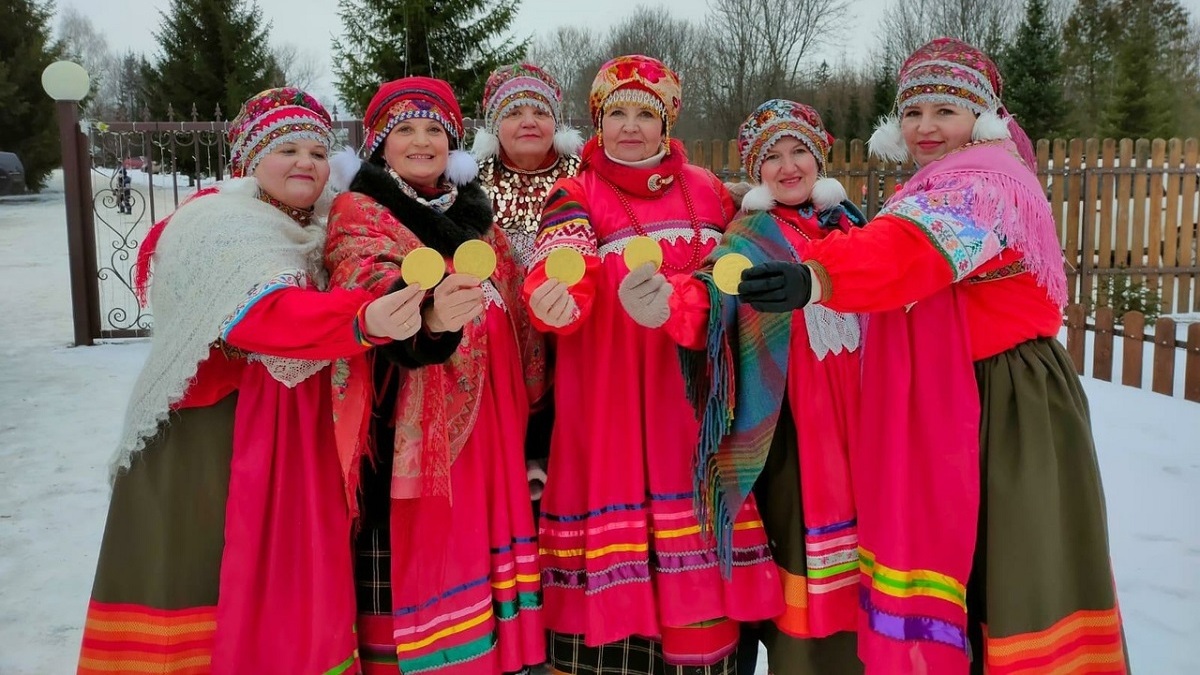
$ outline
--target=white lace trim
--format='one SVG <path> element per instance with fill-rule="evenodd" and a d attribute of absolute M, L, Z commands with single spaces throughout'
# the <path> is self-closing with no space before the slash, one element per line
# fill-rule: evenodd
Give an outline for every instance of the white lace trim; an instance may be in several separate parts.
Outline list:
<path fill-rule="evenodd" d="M 673 227 L 647 232 L 647 236 L 661 243 L 676 243 L 680 241 L 689 241 L 693 235 L 693 228 L 689 227 Z M 598 256 L 603 260 L 606 256 L 616 253 L 623 253 L 624 249 L 628 242 L 638 235 L 628 235 L 607 242 L 598 248 Z M 711 225 L 706 224 L 701 227 L 701 243 L 705 244 L 712 241 L 719 241 L 722 236 L 722 232 Z"/>
<path fill-rule="evenodd" d="M 818 304 L 808 304 L 803 309 L 811 349 L 820 361 L 829 353 L 839 354 L 844 350 L 854 352 L 861 344 L 861 330 L 857 315 L 837 312 Z"/>
<path fill-rule="evenodd" d="M 312 360 L 298 359 L 257 354 L 251 354 L 247 360 L 261 362 L 273 379 L 289 388 L 294 388 L 299 384 L 328 366 L 331 362 L 327 360 Z"/>
<path fill-rule="evenodd" d="M 482 281 L 481 287 L 482 288 L 485 307 L 489 307 L 495 306 L 507 311 L 507 308 L 501 295 L 491 279 Z"/>

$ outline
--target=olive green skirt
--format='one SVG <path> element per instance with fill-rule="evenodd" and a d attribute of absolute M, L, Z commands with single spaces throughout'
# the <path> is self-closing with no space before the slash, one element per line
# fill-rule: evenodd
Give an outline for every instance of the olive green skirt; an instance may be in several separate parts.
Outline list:
<path fill-rule="evenodd" d="M 1054 339 L 1032 340 L 974 365 L 981 403 L 980 439 L 981 495 L 975 561 L 966 592 L 974 673 L 993 672 L 1063 672 L 1073 664 L 1089 673 L 1119 672 L 1127 664 L 1111 567 L 1105 503 L 1086 396 L 1064 348 Z"/>
<path fill-rule="evenodd" d="M 134 459 L 129 469 L 120 473 L 115 480 L 92 593 L 93 600 L 104 603 L 130 603 L 162 609 L 175 609 L 216 604 L 224 539 L 224 527 L 230 477 L 234 414 L 238 395 L 232 394 L 215 405 L 172 412 L 168 422 Z"/>

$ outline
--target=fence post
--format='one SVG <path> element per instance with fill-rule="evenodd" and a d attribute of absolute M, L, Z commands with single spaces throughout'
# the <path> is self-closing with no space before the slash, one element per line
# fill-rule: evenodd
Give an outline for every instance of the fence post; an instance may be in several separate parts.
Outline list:
<path fill-rule="evenodd" d="M 1122 369 L 1122 385 L 1139 388 L 1143 388 L 1144 333 L 1145 316 L 1139 312 L 1130 311 L 1124 315 L 1122 321 L 1124 329 Z"/>
<path fill-rule="evenodd" d="M 79 102 L 91 88 L 87 72 L 77 64 L 61 61 L 48 65 L 42 75 L 43 89 L 55 102 L 59 130 L 65 198 L 74 339 L 75 346 L 93 345 L 87 259 L 91 256 L 94 264 L 95 250 L 87 248 L 88 239 L 85 229 L 84 207 L 82 180 L 79 175 L 82 164 L 80 153 L 78 112 Z"/>
<path fill-rule="evenodd" d="M 1079 304 L 1073 304 L 1067 307 L 1067 350 L 1074 365 L 1077 374 L 1084 375 L 1085 371 L 1086 323 L 1086 317 L 1084 307 Z"/>
<path fill-rule="evenodd" d="M 78 165 L 76 173 L 80 197 L 79 214 L 86 255 L 83 262 L 86 286 L 89 334 L 91 341 L 101 337 L 102 325 L 101 320 L 100 283 L 97 257 L 99 253 L 96 235 L 92 180 L 91 176 L 92 164 L 89 136 L 76 124 L 75 131 L 75 142 L 77 149 Z"/>
<path fill-rule="evenodd" d="M 1095 334 L 1094 357 L 1092 377 L 1103 381 L 1112 382 L 1112 372 L 1114 329 L 1114 314 L 1111 307 L 1098 307 L 1095 314 Z"/>
<path fill-rule="evenodd" d="M 1160 318 L 1156 323 L 1155 330 L 1152 390 L 1157 393 L 1164 394 L 1170 396 L 1174 393 L 1175 353 L 1175 322 L 1169 318 Z"/>
<path fill-rule="evenodd" d="M 1194 323 L 1188 326 L 1185 368 L 1184 399 L 1200 403 L 1200 323 Z"/>
<path fill-rule="evenodd" d="M 1082 198 L 1082 226 L 1080 250 L 1080 301 L 1087 309 L 1094 306 L 1092 295 L 1094 278 L 1093 271 L 1094 267 L 1096 214 L 1097 201 L 1096 192 L 1098 186 L 1097 175 L 1095 171 L 1099 145 L 1097 139 L 1089 139 L 1085 142 Z"/>

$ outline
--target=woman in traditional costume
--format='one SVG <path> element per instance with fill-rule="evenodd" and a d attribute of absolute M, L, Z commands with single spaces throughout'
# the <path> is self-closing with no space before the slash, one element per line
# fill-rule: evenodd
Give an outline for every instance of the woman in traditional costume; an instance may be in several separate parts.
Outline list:
<path fill-rule="evenodd" d="M 79 672 L 265 673 L 357 673 L 352 559 L 346 546 L 352 527 L 334 449 L 329 370 L 330 360 L 363 353 L 394 338 L 411 341 L 421 325 L 419 293 L 405 290 L 380 299 L 366 290 L 325 289 L 326 277 L 321 261 L 330 193 L 325 191 L 332 134 L 329 115 L 311 96 L 292 88 L 268 90 L 248 100 L 228 131 L 232 179 L 197 193 L 151 231 L 138 255 L 138 289 L 144 302 L 153 264 L 149 296 L 156 318 L 150 354 L 134 388 L 114 466 L 113 493 L 84 633 Z"/>
<path fill-rule="evenodd" d="M 340 184 L 349 189 L 333 203 L 326 253 L 332 283 L 378 295 L 414 284 L 435 285 L 414 350 L 381 349 L 375 359 L 355 358 L 340 365 L 335 380 L 338 445 L 351 492 L 361 492 L 361 523 L 355 546 L 361 651 L 366 673 L 494 675 L 520 672 L 545 660 L 545 634 L 541 618 L 536 545 L 523 447 L 530 408 L 540 397 L 544 380 L 541 338 L 529 325 L 519 296 L 522 273 L 502 231 L 494 226 L 491 201 L 478 181 L 475 160 L 459 148 L 463 135 L 462 113 L 449 84 L 426 76 L 385 82 L 368 105 L 364 119 L 367 161 L 340 154 L 334 161 Z M 472 265 L 470 270 L 454 268 L 480 260 L 455 254 L 464 243 L 489 246 L 496 256 L 494 273 Z M 407 275 L 407 259 L 417 260 L 431 249 L 437 269 L 430 281 Z M 443 280 L 440 270 L 445 263 L 452 271 Z"/>
<path fill-rule="evenodd" d="M 499 67 L 489 76 L 483 91 L 483 127 L 476 132 L 472 150 L 480 165 L 480 180 L 492 203 L 496 226 L 503 231 L 520 266 L 527 269 L 532 256 L 542 208 L 551 187 L 560 179 L 577 174 L 582 139 L 578 131 L 566 125 L 562 115 L 562 92 L 558 81 L 543 69 L 529 62 Z M 531 417 L 526 444 L 527 468 L 536 509 L 544 488 L 545 468 L 554 416 L 551 397 L 546 396 Z"/>
<path fill-rule="evenodd" d="M 1057 340 L 1067 293 L 1062 254 L 1029 140 L 1003 108 L 1000 71 L 986 55 L 959 40 L 939 38 L 914 51 L 900 69 L 896 112 L 871 137 L 870 151 L 890 161 L 914 160 L 920 168 L 866 227 L 813 242 L 801 263 L 762 263 L 743 273 L 740 298 L 770 312 L 794 311 L 814 303 L 837 312 L 868 312 L 863 351 L 862 421 L 851 464 L 858 517 L 862 576 L 859 651 L 869 673 L 1125 673 L 1127 668 L 1110 560 L 1104 500 L 1085 394 L 1068 356 Z"/>
<path fill-rule="evenodd" d="M 750 263 L 799 262 L 814 242 L 865 223 L 837 180 L 823 177 L 832 140 L 815 109 L 797 102 L 775 99 L 760 105 L 739 128 L 738 143 L 744 169 L 753 188 L 743 197 L 743 215 L 732 222 L 701 273 L 664 276 L 648 264 L 630 274 L 620 287 L 620 298 L 631 318 L 648 327 L 662 327 L 680 346 L 689 392 L 701 420 L 699 490 L 719 537 L 734 524 L 728 518 L 751 493 L 756 497 L 780 575 L 786 610 L 746 637 L 761 638 L 767 647 L 771 671 L 777 675 L 834 675 L 863 672 L 855 641 L 858 600 L 858 539 L 850 469 L 851 440 L 858 420 L 859 346 L 861 331 L 856 317 L 813 305 L 793 314 L 759 312 L 766 308 L 722 293 L 713 278 L 713 262 L 731 253 L 745 255 Z"/>
<path fill-rule="evenodd" d="M 723 548 L 701 526 L 694 511 L 693 466 L 698 428 L 677 363 L 675 344 L 667 334 L 639 326 L 623 311 L 617 297 L 619 283 L 628 273 L 622 252 L 634 236 L 654 239 L 667 272 L 694 272 L 718 241 L 734 210 L 725 187 L 712 173 L 687 163 L 683 145 L 669 136 L 680 110 L 680 78 L 659 60 L 638 55 L 618 57 L 602 66 L 592 86 L 590 108 L 597 135 L 584 146 L 579 175 L 557 182 L 546 204 L 525 291 L 537 327 L 556 336 L 554 387 L 557 418 L 551 441 L 549 477 L 542 506 L 540 544 L 547 627 L 552 631 L 551 663 L 559 673 L 733 674 L 739 622 L 771 618 L 783 610 L 782 594 L 758 511 L 751 497 L 734 516 L 735 530 Z M 582 278 L 569 287 L 553 264 L 569 250 L 579 254 Z"/>

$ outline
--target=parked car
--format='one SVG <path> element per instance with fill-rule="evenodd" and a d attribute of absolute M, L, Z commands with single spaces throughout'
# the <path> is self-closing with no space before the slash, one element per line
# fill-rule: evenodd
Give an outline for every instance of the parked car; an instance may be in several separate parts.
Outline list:
<path fill-rule="evenodd" d="M 16 153 L 8 152 L 0 152 L 0 196 L 22 194 L 26 192 L 25 178 L 23 165 Z"/>
<path fill-rule="evenodd" d="M 160 169 L 160 163 L 152 161 L 143 156 L 137 156 L 124 159 L 122 165 L 125 170 L 140 170 L 152 174 L 158 173 Z"/>

